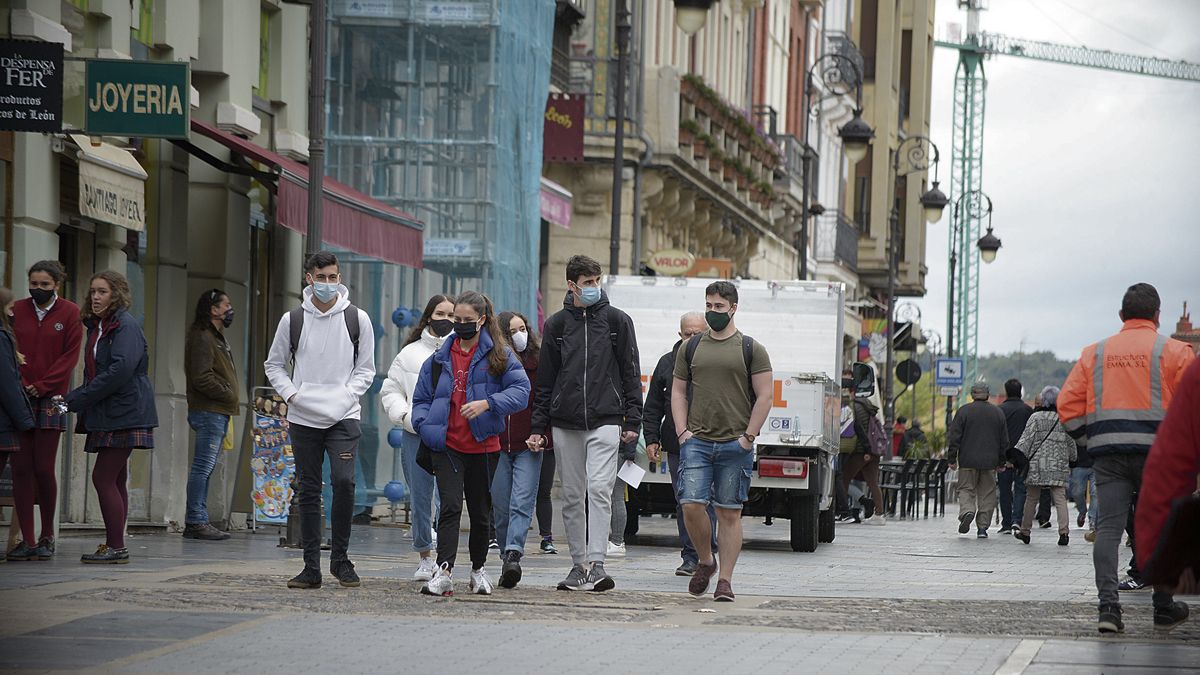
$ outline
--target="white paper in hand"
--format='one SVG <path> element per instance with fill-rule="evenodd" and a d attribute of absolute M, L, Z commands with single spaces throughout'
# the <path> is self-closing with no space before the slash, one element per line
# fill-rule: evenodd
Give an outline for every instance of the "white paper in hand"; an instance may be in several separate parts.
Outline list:
<path fill-rule="evenodd" d="M 646 472 L 642 467 L 627 459 L 618 471 L 617 476 L 629 486 L 636 489 L 640 484 Z"/>

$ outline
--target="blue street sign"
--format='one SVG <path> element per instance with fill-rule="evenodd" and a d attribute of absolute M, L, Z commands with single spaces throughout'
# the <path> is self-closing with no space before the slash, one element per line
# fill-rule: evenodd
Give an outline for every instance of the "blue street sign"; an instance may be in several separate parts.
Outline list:
<path fill-rule="evenodd" d="M 964 360 L 960 358 L 940 358 L 936 360 L 935 373 L 935 385 L 939 387 L 962 387 L 964 384 Z"/>

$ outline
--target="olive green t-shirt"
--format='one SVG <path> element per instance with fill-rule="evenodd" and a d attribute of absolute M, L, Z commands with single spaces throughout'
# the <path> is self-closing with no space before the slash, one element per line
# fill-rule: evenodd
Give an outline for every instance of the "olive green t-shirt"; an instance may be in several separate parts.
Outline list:
<path fill-rule="evenodd" d="M 692 359 L 692 376 L 693 392 L 688 412 L 687 428 L 699 439 L 716 442 L 724 442 L 737 439 L 746 431 L 751 415 L 751 389 L 743 352 L 741 331 L 723 340 L 713 339 L 710 330 L 703 335 Z M 753 344 L 750 375 L 772 371 L 769 356 L 764 347 L 755 340 Z M 686 341 L 677 351 L 673 377 L 688 380 Z"/>

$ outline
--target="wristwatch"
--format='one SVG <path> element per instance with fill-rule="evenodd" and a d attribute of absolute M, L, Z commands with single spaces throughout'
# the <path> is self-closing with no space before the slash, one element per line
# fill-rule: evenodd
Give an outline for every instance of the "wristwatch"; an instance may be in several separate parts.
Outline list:
<path fill-rule="evenodd" d="M 741 436 L 745 438 L 752 444 L 755 442 L 756 436 L 748 433 L 749 432 L 744 432 Z"/>

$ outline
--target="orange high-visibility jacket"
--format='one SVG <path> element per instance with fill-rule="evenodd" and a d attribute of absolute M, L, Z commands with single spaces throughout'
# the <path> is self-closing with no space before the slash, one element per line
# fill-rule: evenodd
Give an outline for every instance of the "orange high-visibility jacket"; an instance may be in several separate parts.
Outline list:
<path fill-rule="evenodd" d="M 1141 319 L 1126 320 L 1119 333 L 1085 348 L 1069 375 L 1057 401 L 1058 414 L 1066 431 L 1093 456 L 1114 453 L 1147 454 L 1183 374 L 1195 356 L 1190 346 L 1183 342 L 1160 335 L 1153 321 Z"/>

